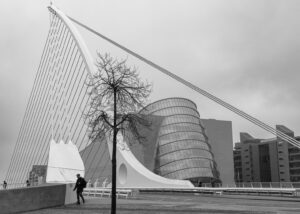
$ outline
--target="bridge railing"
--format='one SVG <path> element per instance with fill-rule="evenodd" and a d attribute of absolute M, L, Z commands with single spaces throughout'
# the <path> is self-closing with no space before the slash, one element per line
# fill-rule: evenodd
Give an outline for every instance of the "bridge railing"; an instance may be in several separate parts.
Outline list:
<path fill-rule="evenodd" d="M 202 187 L 211 188 L 215 187 L 216 188 L 226 187 L 243 188 L 292 188 L 300 188 L 300 182 L 240 182 L 242 183 L 237 183 L 229 185 L 224 184 L 226 185 L 216 184 L 212 185 L 211 183 L 202 183 Z M 102 182 L 96 181 L 92 183 L 89 181 L 87 186 L 88 188 L 93 187 L 105 187 L 109 186 L 109 182 Z M 17 183 L 9 184 L 8 182 L 6 189 L 12 189 L 28 187 L 26 183 Z M 4 189 L 3 185 L 0 185 L 0 190 Z M 37 185 L 29 185 L 32 186 L 39 186 Z"/>
<path fill-rule="evenodd" d="M 246 187 L 251 188 L 249 187 L 258 188 L 299 188 L 300 186 L 300 182 L 245 182 L 241 183 L 236 183 L 236 187 Z"/>
<path fill-rule="evenodd" d="M 0 190 L 9 189 L 13 189 L 26 187 L 27 186 L 26 183 L 16 183 L 10 184 L 8 183 L 5 189 L 3 185 L 0 186 Z"/>
<path fill-rule="evenodd" d="M 202 183 L 202 187 L 226 187 L 245 188 L 300 188 L 300 182 L 238 182 L 240 183 L 228 184 L 216 184 L 212 185 L 211 183 Z"/>

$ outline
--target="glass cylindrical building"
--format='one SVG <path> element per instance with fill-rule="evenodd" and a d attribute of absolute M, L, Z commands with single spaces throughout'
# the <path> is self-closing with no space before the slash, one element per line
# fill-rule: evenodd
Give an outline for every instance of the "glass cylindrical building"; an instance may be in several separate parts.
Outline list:
<path fill-rule="evenodd" d="M 194 183 L 201 182 L 206 182 L 214 180 L 218 180 L 218 174 L 212 152 L 203 126 L 200 121 L 200 117 L 195 103 L 185 98 L 167 98 L 153 103 L 145 107 L 140 113 L 145 115 L 164 116 L 157 139 L 157 148 L 155 162 L 154 172 L 164 177 L 175 179 L 183 179 L 190 180 Z"/>

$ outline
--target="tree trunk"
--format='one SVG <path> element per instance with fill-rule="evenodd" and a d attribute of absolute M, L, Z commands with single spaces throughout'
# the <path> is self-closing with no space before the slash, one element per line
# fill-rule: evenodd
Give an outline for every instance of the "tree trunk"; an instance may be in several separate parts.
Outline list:
<path fill-rule="evenodd" d="M 117 110 L 116 99 L 116 90 L 114 90 L 114 117 L 113 134 L 113 143 L 112 160 L 112 190 L 111 207 L 111 214 L 116 214 L 116 169 L 117 165 L 116 160 L 117 134 L 116 119 L 117 121 L 116 114 Z"/>

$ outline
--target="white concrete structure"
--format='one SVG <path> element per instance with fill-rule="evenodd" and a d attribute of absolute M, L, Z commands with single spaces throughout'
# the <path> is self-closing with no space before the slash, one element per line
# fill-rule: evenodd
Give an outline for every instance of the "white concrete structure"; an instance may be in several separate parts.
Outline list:
<path fill-rule="evenodd" d="M 84 165 L 78 150 L 76 146 L 70 140 L 66 145 L 61 139 L 60 143 L 57 143 L 53 140 L 51 140 L 50 145 L 49 155 L 47 169 L 46 183 L 75 183 L 77 179 L 76 174 L 80 174 L 84 178 Z"/>
<path fill-rule="evenodd" d="M 182 188 L 186 187 L 189 188 L 193 187 L 192 183 L 188 181 L 168 179 L 157 175 L 145 168 L 135 157 L 131 152 L 124 141 L 119 139 L 117 155 L 117 187 L 145 187 L 178 188 Z M 73 155 L 75 155 L 75 150 L 70 151 L 71 147 L 63 146 L 63 143 L 57 144 L 52 140 L 49 155 L 48 167 L 47 182 L 60 182 L 58 181 L 70 182 L 75 181 L 74 179 L 77 172 L 83 175 L 84 170 L 83 163 L 82 164 L 78 162 L 78 157 L 76 157 L 72 160 Z M 95 68 L 91 56 L 82 38 L 69 18 L 57 8 L 52 5 L 49 9 L 54 11 L 55 13 L 69 30 L 71 33 L 83 58 L 87 70 L 90 74 L 94 74 Z M 111 148 L 111 144 L 109 143 L 108 147 Z M 125 146 L 127 149 L 120 149 Z M 69 161 L 73 161 L 72 165 Z M 107 142 L 111 142 L 109 139 Z M 79 156 L 78 149 L 77 151 Z"/>
<path fill-rule="evenodd" d="M 169 179 L 155 174 L 142 165 L 136 158 L 132 153 L 123 138 L 121 134 L 118 134 L 117 151 L 117 188 L 128 188 L 194 188 L 193 184 L 189 181 L 185 180 L 181 180 Z M 108 146 L 111 157 L 112 151 L 112 141 L 108 139 Z"/>

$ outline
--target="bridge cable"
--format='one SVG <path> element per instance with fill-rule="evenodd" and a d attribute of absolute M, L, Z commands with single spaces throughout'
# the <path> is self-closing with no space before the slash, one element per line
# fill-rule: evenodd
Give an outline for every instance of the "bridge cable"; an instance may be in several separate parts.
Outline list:
<path fill-rule="evenodd" d="M 20 179 L 25 175 L 28 170 L 30 171 L 30 167 L 29 163 L 34 159 L 31 159 L 31 161 L 27 161 L 28 158 L 32 158 L 31 155 L 33 151 L 37 148 L 34 143 L 34 141 L 33 134 L 35 129 L 41 126 L 37 126 L 39 122 L 36 123 L 36 122 L 40 115 L 44 113 L 44 115 L 47 113 L 40 110 L 49 105 L 45 105 L 45 94 L 41 92 L 39 92 L 41 96 L 39 96 L 39 101 L 34 104 L 34 108 L 41 105 L 40 103 L 44 104 L 43 105 L 43 108 L 38 108 L 38 110 L 34 112 L 33 116 L 31 118 L 32 122 L 29 129 L 30 129 L 29 136 L 26 141 L 26 142 L 30 142 L 24 154 L 26 154 L 27 158 L 25 162 L 22 157 L 21 171 L 18 178 Z M 52 52 L 50 49 L 52 57 L 53 56 L 57 56 L 58 52 L 57 48 L 59 44 L 59 38 L 60 38 L 62 34 L 63 24 L 62 26 L 60 20 L 56 18 L 57 19 L 53 19 L 56 23 L 55 30 L 51 44 L 54 51 Z M 50 68 L 51 74 L 54 72 L 56 73 L 58 71 L 55 69 L 57 62 L 57 57 L 53 57 L 55 58 L 50 58 L 50 63 L 52 67 L 52 69 Z M 49 91 L 45 89 L 45 88 L 43 84 L 42 88 L 42 90 L 47 92 L 49 95 Z M 47 87 L 47 89 L 49 85 L 49 81 L 46 82 Z M 47 72 L 47 77 L 45 78 L 49 78 L 48 73 L 50 72 Z M 48 66 L 49 62 L 47 60 L 47 68 Z M 54 70 L 53 72 L 52 70 L 53 68 Z M 34 147 L 34 149 L 31 148 Z"/>
<path fill-rule="evenodd" d="M 118 47 L 133 56 L 139 59 L 154 68 L 165 74 L 186 86 L 201 94 L 217 103 L 240 116 L 256 125 L 282 139 L 299 148 L 300 148 L 300 144 L 298 141 L 291 137 L 280 131 L 275 129 L 259 120 L 240 110 L 228 103 L 218 98 L 188 81 L 182 78 L 162 67 L 147 59 L 114 41 L 78 21 L 69 16 L 68 17 L 68 18 L 80 26 L 84 28 L 112 44 Z"/>
<path fill-rule="evenodd" d="M 37 118 L 39 122 L 35 124 L 35 128 L 33 128 L 35 131 L 34 135 L 32 136 L 32 140 L 34 149 L 30 149 L 30 154 L 29 152 L 28 157 L 31 157 L 31 159 L 24 168 L 26 173 L 26 170 L 30 167 L 35 163 L 40 163 L 35 161 L 39 158 L 36 154 L 40 154 L 40 150 L 41 146 L 46 141 L 39 141 L 37 136 L 41 137 L 41 135 L 39 135 L 40 132 L 41 134 L 45 124 L 45 120 L 47 123 L 48 119 L 47 121 L 48 114 L 50 116 L 49 112 L 49 108 L 51 108 L 51 102 L 49 106 L 49 103 L 50 99 L 48 100 L 48 104 L 44 105 L 47 98 L 43 100 L 42 99 L 42 104 L 39 105 L 39 107 L 44 106 L 41 108 L 39 108 Z M 59 34 L 60 34 L 58 38 L 57 39 L 57 43 L 58 47 L 54 49 L 56 49 L 56 55 L 58 55 L 61 50 L 60 49 L 62 43 L 60 42 L 60 38 L 64 38 L 65 34 L 65 29 L 63 25 L 62 26 L 62 27 Z M 54 63 L 57 64 L 59 61 L 58 57 L 54 57 L 56 59 Z M 51 99 L 52 88 L 54 88 L 50 86 L 50 97 Z M 46 88 L 47 96 L 49 96 L 49 92 Z M 46 94 L 42 93 L 43 96 L 41 97 L 46 97 Z M 49 86 L 49 82 L 47 80 L 47 87 Z M 41 143 L 36 143 L 38 142 L 43 142 Z M 57 67 L 55 64 L 54 67 Z M 55 68 L 53 69 L 56 70 Z"/>
<path fill-rule="evenodd" d="M 23 148 L 26 144 L 25 143 L 26 137 L 28 134 L 29 127 L 33 116 L 32 117 L 33 106 L 38 102 L 34 99 L 38 99 L 35 93 L 31 93 L 31 96 L 33 96 L 34 101 L 31 100 L 27 105 L 29 108 L 29 114 L 32 116 L 25 118 L 24 117 L 25 123 L 25 125 L 21 135 L 19 143 L 20 143 L 20 148 L 22 149 L 18 149 L 18 151 L 22 151 L 22 153 L 20 155 L 19 153 L 18 160 L 13 162 L 15 163 L 14 165 L 17 169 L 14 170 L 13 177 L 13 181 L 15 180 L 16 176 L 19 176 L 15 173 L 17 173 L 20 175 L 19 169 L 22 162 L 23 163 L 24 159 L 23 161 L 22 158 L 25 152 L 25 148 Z M 47 42 L 51 46 L 52 41 L 51 40 L 53 32 L 54 31 L 50 31 L 50 37 L 48 37 Z M 42 79 L 36 78 L 39 79 L 39 83 L 44 80 L 44 75 Z M 48 54 L 48 51 L 46 51 L 47 53 L 45 54 L 47 58 Z M 34 91 L 37 93 L 41 93 L 39 89 L 38 92 Z M 51 16 L 50 15 L 50 19 L 53 20 Z M 38 71 L 38 74 L 42 73 Z M 53 22 L 54 21 L 51 21 L 51 25 Z M 39 84 L 38 87 L 36 88 L 39 88 Z M 41 71 L 42 67 L 40 70 Z"/>
<path fill-rule="evenodd" d="M 10 179 L 12 176 L 11 171 L 13 167 L 17 157 L 16 158 L 17 148 L 21 147 L 20 138 L 22 136 L 26 120 L 29 108 L 30 108 L 32 99 L 33 99 L 33 94 L 36 90 L 36 86 L 41 72 L 41 69 L 40 68 L 43 63 L 43 61 L 41 60 L 38 68 L 38 72 L 36 76 L 34 81 L 34 85 L 31 90 L 31 95 L 28 101 L 28 103 L 26 107 L 24 119 L 22 120 L 22 124 L 20 128 L 17 140 L 16 146 L 14 147 L 13 156 L 11 159 L 5 178 L 6 181 Z M 49 43 L 49 39 L 51 32 L 52 31 L 49 31 L 47 37 L 46 42 L 44 46 L 42 56 L 41 58 L 43 59 L 47 51 L 46 50 L 48 47 Z"/>

